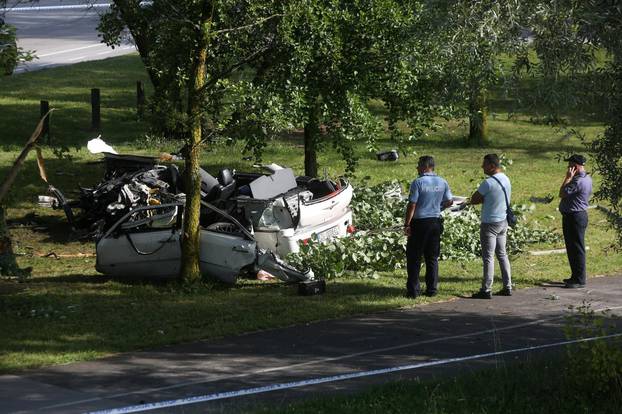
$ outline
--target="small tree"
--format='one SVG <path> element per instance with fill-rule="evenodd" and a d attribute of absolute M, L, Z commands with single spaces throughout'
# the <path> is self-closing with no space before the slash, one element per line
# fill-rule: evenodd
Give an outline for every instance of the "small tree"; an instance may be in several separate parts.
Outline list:
<path fill-rule="evenodd" d="M 275 46 L 255 68 L 257 75 L 255 81 L 267 92 L 280 97 L 293 124 L 304 126 L 304 163 L 306 176 L 318 176 L 317 153 L 324 145 L 331 144 L 346 162 L 346 170 L 353 171 L 357 161 L 354 142 L 365 141 L 371 149 L 381 126 L 367 108 L 367 99 L 382 95 L 392 73 L 397 73 L 402 63 L 399 58 L 404 56 L 404 42 L 418 18 L 414 12 L 419 1 L 368 0 L 352 1 L 323 0 L 318 1 L 303 0 L 289 3 L 278 29 Z M 397 80 L 406 82 L 406 76 Z"/>
<path fill-rule="evenodd" d="M 472 1 L 456 0 L 435 2 L 443 12 L 437 12 L 438 30 L 435 35 L 435 40 L 445 44 L 441 59 L 446 63 L 449 91 L 449 97 L 458 105 L 462 102 L 466 103 L 466 111 L 469 121 L 469 132 L 466 143 L 475 146 L 486 146 L 490 144 L 487 122 L 489 89 L 499 81 L 503 74 L 503 69 L 500 59 L 504 53 L 511 54 L 523 49 L 526 43 L 521 38 L 520 16 L 523 11 L 520 0 L 497 1 L 493 0 L 480 0 Z"/>
<path fill-rule="evenodd" d="M 279 1 L 246 1 L 224 0 L 220 1 L 196 0 L 176 4 L 166 1 L 155 1 L 146 5 L 137 0 L 114 0 L 112 8 L 102 18 L 100 26 L 105 43 L 118 45 L 126 26 L 132 35 L 155 89 L 152 105 L 156 117 L 165 121 L 155 125 L 170 135 L 184 139 L 186 202 L 182 248 L 181 278 L 188 283 L 199 279 L 199 242 L 200 186 L 199 164 L 201 149 L 209 138 L 223 131 L 231 117 L 230 105 L 225 102 L 232 92 L 240 90 L 232 79 L 232 74 L 259 57 L 271 47 L 275 22 L 281 17 Z"/>
<path fill-rule="evenodd" d="M 619 2 L 602 0 L 556 0 L 550 1 L 524 0 L 523 6 L 534 11 L 526 17 L 527 24 L 534 29 L 535 35 L 534 47 L 539 57 L 539 69 L 553 85 L 556 79 L 562 76 L 577 80 L 578 90 L 556 90 L 558 100 L 573 99 L 580 104 L 591 95 L 588 88 L 606 92 L 597 97 L 598 101 L 603 103 L 606 130 L 587 146 L 596 161 L 596 172 L 602 176 L 600 188 L 595 193 L 596 199 L 610 202 L 611 212 L 608 217 L 618 236 L 618 245 L 622 247 L 622 39 L 619 34 L 622 23 L 622 10 Z M 604 49 L 609 56 L 605 61 L 599 60 L 597 50 Z"/>
<path fill-rule="evenodd" d="M 6 23 L 5 22 L 4 17 L 7 4 L 6 0 L 0 0 L 0 76 L 3 75 L 7 76 L 12 74 L 18 63 L 30 61 L 34 59 L 33 51 L 29 51 L 17 46 L 16 31 L 15 27 Z M 15 7 L 21 3 L 29 3 L 33 0 L 18 0 L 11 4 L 11 7 Z"/>

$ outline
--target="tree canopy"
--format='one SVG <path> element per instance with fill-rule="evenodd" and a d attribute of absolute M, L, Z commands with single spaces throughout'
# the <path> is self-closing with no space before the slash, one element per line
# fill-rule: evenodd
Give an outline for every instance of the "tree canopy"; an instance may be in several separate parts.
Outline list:
<path fill-rule="evenodd" d="M 375 139 L 382 131 L 383 125 L 369 110 L 368 100 L 376 98 L 386 104 L 391 137 L 407 142 L 434 127 L 436 117 L 469 116 L 469 142 L 479 145 L 487 145 L 486 126 L 487 93 L 502 77 L 501 56 L 514 56 L 518 65 L 531 63 L 527 51 L 530 47 L 540 58 L 534 66 L 552 86 L 542 94 L 549 100 L 559 92 L 552 87 L 558 77 L 579 74 L 597 75 L 611 83 L 606 132 L 591 145 L 605 182 L 596 196 L 610 200 L 619 218 L 620 207 L 620 82 L 620 41 L 616 31 L 620 26 L 620 8 L 617 2 L 565 0 L 548 1 L 518 0 L 503 2 L 488 0 L 368 0 L 220 1 L 196 0 L 178 3 L 162 0 L 142 4 L 137 0 L 114 0 L 110 11 L 103 16 L 100 26 L 105 43 L 116 45 L 127 29 L 136 43 L 156 92 L 151 102 L 153 126 L 166 135 L 183 139 L 188 156 L 188 171 L 198 171 L 198 147 L 215 138 L 245 139 L 247 148 L 259 157 L 270 136 L 284 130 L 302 127 L 304 131 L 306 175 L 315 176 L 318 172 L 317 151 L 329 144 L 339 152 L 351 172 L 358 161 L 354 143 L 364 142 L 370 150 L 375 149 Z M 604 48 L 614 57 L 605 69 L 594 66 L 596 48 Z M 403 119 L 409 127 L 405 135 L 396 123 Z M 190 180 L 196 188 L 196 177 Z"/>
<path fill-rule="evenodd" d="M 590 88 L 596 85 L 599 90 L 607 92 L 598 97 L 603 104 L 606 129 L 597 139 L 588 144 L 596 164 L 596 172 L 602 176 L 601 185 L 594 195 L 597 199 L 609 202 L 612 210 L 609 219 L 618 234 L 618 244 L 622 247 L 622 39 L 619 34 L 622 27 L 622 4 L 618 1 L 596 0 L 556 0 L 549 2 L 538 2 L 536 12 L 532 16 L 531 23 L 538 34 L 534 46 L 542 63 L 542 72 L 551 79 L 560 76 L 579 77 Z M 609 57 L 604 62 L 598 62 L 596 52 L 600 49 L 604 49 Z M 569 91 L 576 95 L 582 91 Z M 566 98 L 569 94 L 563 94 L 562 99 Z"/>

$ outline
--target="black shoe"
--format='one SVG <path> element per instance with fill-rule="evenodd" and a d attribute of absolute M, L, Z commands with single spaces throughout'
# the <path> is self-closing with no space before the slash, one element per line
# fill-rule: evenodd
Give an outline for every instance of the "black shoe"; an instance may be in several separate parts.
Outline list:
<path fill-rule="evenodd" d="M 416 299 L 417 297 L 417 295 L 413 293 L 407 293 L 406 292 L 405 297 L 411 299 Z"/>
<path fill-rule="evenodd" d="M 581 283 L 575 282 L 570 282 L 572 283 L 567 283 L 565 284 L 565 288 L 572 289 L 584 288 L 585 286 L 586 285 Z"/>
<path fill-rule="evenodd" d="M 431 297 L 437 296 L 437 292 L 435 291 L 426 291 L 424 296 Z"/>
<path fill-rule="evenodd" d="M 492 295 L 490 291 L 485 291 L 481 290 L 477 292 L 472 294 L 471 298 L 478 299 L 492 299 Z"/>
<path fill-rule="evenodd" d="M 496 295 L 503 296 L 512 296 L 512 289 L 510 288 L 503 288 L 503 289 L 499 291 Z"/>
<path fill-rule="evenodd" d="M 571 277 L 570 278 L 564 279 L 563 278 L 563 283 L 567 284 L 572 283 L 578 283 L 577 280 Z"/>

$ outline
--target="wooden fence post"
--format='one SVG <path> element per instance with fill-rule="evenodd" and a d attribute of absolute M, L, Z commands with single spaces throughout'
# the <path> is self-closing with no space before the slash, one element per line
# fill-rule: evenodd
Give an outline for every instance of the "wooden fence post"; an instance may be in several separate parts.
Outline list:
<path fill-rule="evenodd" d="M 137 81 L 136 86 L 136 96 L 137 102 L 136 100 L 137 108 L 137 115 L 138 119 L 142 119 L 144 115 L 145 97 L 145 93 L 143 84 L 141 81 Z"/>
<path fill-rule="evenodd" d="M 49 121 L 50 117 L 48 116 L 44 118 L 44 120 L 41 135 L 42 140 L 44 140 L 49 145 L 51 142 L 50 125 Z M 40 116 L 42 117 L 49 113 L 49 101 L 45 100 L 40 100 Z"/>
<path fill-rule="evenodd" d="M 101 126 L 100 103 L 100 89 L 94 87 L 91 91 L 91 96 L 92 116 L 91 129 L 95 131 L 99 131 Z"/>

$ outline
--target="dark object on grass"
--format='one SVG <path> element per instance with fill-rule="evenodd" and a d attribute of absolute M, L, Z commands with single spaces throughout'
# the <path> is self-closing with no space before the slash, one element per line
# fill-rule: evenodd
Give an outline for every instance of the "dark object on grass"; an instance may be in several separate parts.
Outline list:
<path fill-rule="evenodd" d="M 325 280 L 321 279 L 322 280 L 311 280 L 305 281 L 298 283 L 298 294 L 303 296 L 307 296 L 318 295 L 325 293 L 326 289 L 326 284 Z"/>
<path fill-rule="evenodd" d="M 393 149 L 394 150 L 379 152 L 376 154 L 377 158 L 377 160 L 382 161 L 397 161 L 399 157 L 397 150 Z"/>
<path fill-rule="evenodd" d="M 549 193 L 543 197 L 532 196 L 529 200 L 534 203 L 538 203 L 547 204 L 551 203 L 554 199 L 554 197 Z"/>

